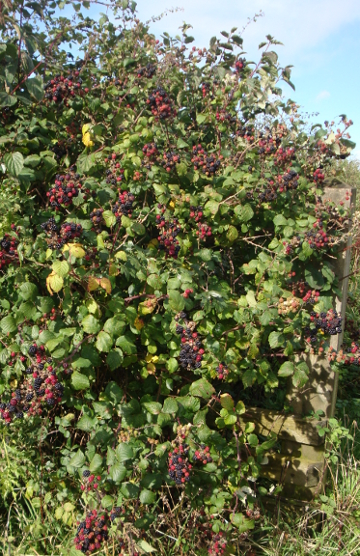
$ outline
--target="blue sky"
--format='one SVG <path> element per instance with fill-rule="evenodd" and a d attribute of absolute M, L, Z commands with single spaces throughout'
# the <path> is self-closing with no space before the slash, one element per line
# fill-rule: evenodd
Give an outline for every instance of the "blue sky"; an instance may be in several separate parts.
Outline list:
<path fill-rule="evenodd" d="M 352 140 L 358 143 L 353 156 L 360 160 L 360 0 L 251 0 L 178 0 L 175 4 L 170 0 L 138 0 L 137 5 L 140 20 L 144 21 L 169 9 L 179 7 L 181 11 L 169 13 L 159 22 L 151 23 L 150 30 L 159 36 L 164 30 L 173 35 L 177 34 L 179 26 L 185 21 L 193 26 L 191 33 L 196 39 L 193 44 L 197 46 L 208 46 L 210 37 L 235 26 L 241 31 L 249 19 L 262 10 L 263 14 L 256 22 L 249 25 L 243 33 L 245 51 L 248 59 L 257 60 L 259 55 L 258 44 L 264 40 L 267 34 L 271 34 L 285 45 L 276 48 L 282 66 L 293 64 L 292 80 L 296 88 L 295 92 L 284 83 L 283 92 L 301 105 L 302 112 L 320 114 L 311 118 L 314 123 L 334 120 L 337 121 L 337 116 L 344 113 L 355 122 L 350 131 Z M 103 6 L 99 11 L 106 11 Z"/>

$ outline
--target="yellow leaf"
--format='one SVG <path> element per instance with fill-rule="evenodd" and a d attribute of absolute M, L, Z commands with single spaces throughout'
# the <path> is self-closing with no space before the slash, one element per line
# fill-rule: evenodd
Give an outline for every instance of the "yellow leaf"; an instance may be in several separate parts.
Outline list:
<path fill-rule="evenodd" d="M 89 123 L 82 125 L 82 134 L 85 135 L 85 133 L 89 131 L 91 128 L 92 127 L 90 123 Z"/>
<path fill-rule="evenodd" d="M 107 278 L 101 278 L 99 283 L 102 288 L 109 294 L 110 294 L 112 289 L 110 280 Z"/>
<path fill-rule="evenodd" d="M 144 326 L 144 321 L 138 317 L 137 316 L 134 322 L 135 327 L 139 332 Z"/>
<path fill-rule="evenodd" d="M 14 379 L 10 381 L 9 384 L 12 388 L 16 388 L 18 384 L 18 381 L 15 379 Z"/>
<path fill-rule="evenodd" d="M 85 251 L 80 244 L 74 243 L 76 244 L 70 244 L 70 243 L 65 245 L 63 250 L 65 251 L 67 248 L 69 251 L 71 256 L 75 257 L 76 258 L 83 258 L 85 255 Z"/>
<path fill-rule="evenodd" d="M 109 272 L 110 276 L 117 276 L 120 272 L 120 271 L 117 266 L 113 263 L 111 263 L 109 267 Z"/>
<path fill-rule="evenodd" d="M 88 288 L 87 288 L 89 292 L 96 290 L 99 286 L 99 282 L 98 279 L 92 276 L 90 276 L 88 280 Z"/>
<path fill-rule="evenodd" d="M 83 144 L 87 147 L 91 147 L 95 144 L 94 143 L 91 139 L 91 136 L 89 132 L 87 132 L 83 135 L 82 140 Z"/>
<path fill-rule="evenodd" d="M 148 243 L 147 247 L 149 248 L 153 248 L 157 249 L 158 244 L 158 240 L 154 238 L 155 239 L 153 239 Z"/>
<path fill-rule="evenodd" d="M 46 279 L 46 286 L 51 296 L 54 292 L 56 293 L 60 291 L 62 288 L 64 284 L 63 278 L 62 277 L 58 275 L 54 272 L 55 271 L 51 272 Z"/>
<path fill-rule="evenodd" d="M 173 200 L 171 200 L 169 204 L 170 209 L 174 210 L 175 208 L 175 201 Z"/>
<path fill-rule="evenodd" d="M 148 363 L 147 368 L 148 373 L 150 374 L 154 374 L 156 371 L 156 366 L 152 363 Z"/>

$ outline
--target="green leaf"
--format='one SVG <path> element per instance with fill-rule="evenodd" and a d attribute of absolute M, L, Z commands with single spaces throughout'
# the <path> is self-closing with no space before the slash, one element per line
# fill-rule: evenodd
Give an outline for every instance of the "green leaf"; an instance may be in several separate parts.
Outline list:
<path fill-rule="evenodd" d="M 79 420 L 76 426 L 76 428 L 84 431 L 89 433 L 93 431 L 97 422 L 97 418 L 92 418 L 88 415 L 84 414 Z"/>
<path fill-rule="evenodd" d="M 91 461 L 89 468 L 92 473 L 93 473 L 100 469 L 101 468 L 103 463 L 103 459 L 101 455 L 99 454 L 95 454 Z"/>
<path fill-rule="evenodd" d="M 226 236 L 229 242 L 234 242 L 238 237 L 238 230 L 233 226 L 229 226 Z"/>
<path fill-rule="evenodd" d="M 156 549 L 151 546 L 148 542 L 142 539 L 140 539 L 137 543 L 137 545 L 140 549 L 142 551 L 146 554 L 153 553 L 151 552 L 156 552 Z M 186 38 L 185 41 L 186 43 Z"/>
<path fill-rule="evenodd" d="M 115 316 L 116 317 L 109 318 L 105 323 L 103 329 L 106 332 L 114 336 L 118 336 L 122 334 L 127 326 L 125 322 L 119 317 Z"/>
<path fill-rule="evenodd" d="M 126 443 L 120 443 L 117 447 L 115 451 L 117 459 L 119 462 L 123 462 L 131 459 L 134 457 L 134 453 L 132 447 Z"/>
<path fill-rule="evenodd" d="M 15 152 L 13 153 L 5 154 L 3 160 L 6 167 L 10 174 L 15 175 L 13 176 L 18 176 L 23 168 L 24 164 L 24 160 L 23 155 L 19 152 Z"/>
<path fill-rule="evenodd" d="M 118 484 L 123 481 L 124 478 L 126 477 L 127 471 L 126 467 L 118 463 L 114 464 L 110 468 L 109 472 L 110 476 L 115 483 Z"/>
<path fill-rule="evenodd" d="M 0 107 L 3 107 L 12 106 L 17 103 L 17 98 L 16 96 L 12 96 L 8 94 L 5 92 L 0 92 Z"/>
<path fill-rule="evenodd" d="M 116 341 L 116 346 L 120 347 L 124 353 L 131 355 L 131 354 L 135 354 L 137 351 L 137 349 L 135 345 L 129 336 L 125 335 L 119 337 Z"/>
<path fill-rule="evenodd" d="M 206 379 L 203 378 L 193 382 L 190 387 L 189 391 L 191 395 L 205 399 L 209 399 L 215 392 L 215 390 L 213 387 Z"/>
<path fill-rule="evenodd" d="M 149 490 L 145 489 L 143 489 L 140 494 L 140 502 L 145 505 L 152 504 L 156 501 L 157 497 L 155 493 Z"/>
<path fill-rule="evenodd" d="M 281 214 L 277 214 L 274 218 L 273 221 L 276 227 L 277 226 L 286 226 L 288 223 L 286 218 Z"/>
<path fill-rule="evenodd" d="M 16 329 L 17 331 L 17 326 L 14 318 L 13 317 L 9 315 L 9 316 L 3 318 L 0 322 L 1 328 L 4 334 L 10 333 L 15 331 Z"/>
<path fill-rule="evenodd" d="M 112 508 L 114 504 L 114 500 L 113 497 L 107 494 L 101 498 L 101 505 L 104 509 L 108 509 Z"/>
<path fill-rule="evenodd" d="M 160 413 L 162 409 L 162 407 L 161 403 L 153 401 L 151 402 L 143 402 L 142 404 L 145 409 L 150 413 L 154 415 L 156 415 Z"/>
<path fill-rule="evenodd" d="M 174 290 L 170 290 L 169 293 L 169 304 L 172 310 L 176 312 L 178 312 L 182 311 L 185 307 L 185 299 L 178 291 Z"/>
<path fill-rule="evenodd" d="M 132 483 L 128 482 L 122 484 L 120 491 L 127 499 L 133 499 L 137 498 L 139 490 L 139 487 Z"/>
<path fill-rule="evenodd" d="M 43 80 L 38 76 L 31 78 L 27 79 L 25 83 L 26 87 L 30 94 L 32 96 L 38 101 L 42 100 L 44 96 L 44 91 Z"/>
<path fill-rule="evenodd" d="M 93 334 L 95 334 L 100 330 L 101 326 L 100 322 L 93 316 L 93 315 L 89 314 L 88 315 L 87 314 L 83 320 L 82 319 L 81 325 L 86 333 Z"/>
<path fill-rule="evenodd" d="M 107 363 L 111 371 L 112 371 L 120 367 L 124 359 L 123 354 L 121 350 L 117 348 L 113 349 L 115 350 L 110 351 L 106 359 L 106 363 Z"/>
<path fill-rule="evenodd" d="M 85 456 L 80 449 L 72 456 L 72 457 L 69 462 L 69 465 L 73 467 L 79 468 L 83 466 L 85 462 Z"/>
<path fill-rule="evenodd" d="M 165 413 L 174 414 L 178 411 L 178 405 L 175 399 L 169 397 L 165 399 L 162 411 Z"/>
<path fill-rule="evenodd" d="M 52 267 L 55 273 L 61 277 L 65 276 L 69 273 L 70 269 L 70 268 L 69 264 L 65 261 L 60 261 L 58 260 L 53 263 Z"/>
<path fill-rule="evenodd" d="M 89 378 L 85 375 L 82 374 L 77 371 L 76 371 L 72 373 L 71 377 L 71 381 L 72 385 L 75 390 L 84 390 L 89 388 L 90 387 L 90 383 Z"/>
<path fill-rule="evenodd" d="M 111 337 L 107 332 L 102 331 L 101 330 L 97 336 L 97 339 L 95 345 L 97 349 L 101 352 L 109 352 L 112 346 L 113 342 L 112 338 Z"/>
<path fill-rule="evenodd" d="M 159 290 L 162 288 L 163 284 L 161 278 L 156 274 L 150 274 L 147 279 L 147 282 L 151 288 L 152 287 L 155 290 Z"/>
<path fill-rule="evenodd" d="M 246 204 L 244 205 L 238 205 L 234 208 L 234 212 L 241 222 L 245 222 L 249 221 L 253 218 L 254 214 L 254 212 L 250 204 Z"/>
<path fill-rule="evenodd" d="M 281 366 L 278 372 L 278 376 L 283 377 L 287 377 L 293 375 L 295 367 L 294 363 L 289 361 L 285 361 Z"/>
<path fill-rule="evenodd" d="M 224 393 L 226 394 L 221 394 L 220 399 L 220 403 L 222 407 L 230 411 L 231 410 L 233 409 L 234 405 L 234 401 L 230 394 Z"/>
<path fill-rule="evenodd" d="M 280 332 L 274 331 L 272 332 L 271 332 L 268 338 L 269 344 L 272 350 L 273 349 L 283 345 L 285 341 L 285 339 L 283 335 Z"/>
<path fill-rule="evenodd" d="M 209 200 L 205 205 L 204 209 L 210 212 L 210 214 L 214 215 L 218 212 L 219 204 L 219 203 L 213 200 Z"/>
<path fill-rule="evenodd" d="M 106 224 L 106 226 L 111 227 L 115 225 L 116 223 L 116 217 L 112 212 L 111 210 L 105 210 L 102 215 L 104 220 Z"/>

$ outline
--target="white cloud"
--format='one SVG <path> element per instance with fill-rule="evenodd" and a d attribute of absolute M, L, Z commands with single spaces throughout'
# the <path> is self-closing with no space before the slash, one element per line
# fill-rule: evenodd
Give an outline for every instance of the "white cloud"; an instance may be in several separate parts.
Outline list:
<path fill-rule="evenodd" d="M 330 97 L 331 96 L 329 91 L 323 90 L 317 95 L 316 100 L 323 100 Z"/>
<path fill-rule="evenodd" d="M 193 25 L 197 46 L 205 46 L 212 35 L 219 35 L 220 30 L 228 30 L 235 25 L 241 30 L 248 18 L 263 10 L 264 17 L 259 18 L 256 24 L 251 24 L 244 33 L 245 49 L 252 54 L 256 52 L 258 43 L 262 41 L 267 34 L 271 34 L 278 40 L 284 43 L 286 47 L 286 55 L 292 58 L 319 44 L 325 39 L 332 35 L 344 25 L 360 20 L 360 0 L 305 0 L 252 0 L 252 2 L 244 2 L 240 0 L 206 0 L 179 0 L 178 6 L 184 8 L 183 12 L 168 15 L 161 21 L 151 26 L 154 32 L 166 30 L 174 34 L 183 20 Z M 169 0 L 159 0 L 155 3 L 144 0 L 138 0 L 138 10 L 142 19 L 158 14 L 170 7 Z"/>

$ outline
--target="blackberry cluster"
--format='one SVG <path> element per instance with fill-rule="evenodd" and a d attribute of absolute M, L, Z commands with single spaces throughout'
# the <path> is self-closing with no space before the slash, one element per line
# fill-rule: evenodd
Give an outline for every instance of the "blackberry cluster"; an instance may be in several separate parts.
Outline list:
<path fill-rule="evenodd" d="M 241 74 L 242 74 L 245 68 L 246 64 L 246 59 L 244 58 L 240 58 L 236 61 L 235 65 L 235 69 L 236 73 Z"/>
<path fill-rule="evenodd" d="M 117 518 L 120 516 L 121 512 L 121 508 L 119 507 L 115 507 L 111 510 L 110 517 L 110 521 L 112 522 Z"/>
<path fill-rule="evenodd" d="M 60 402 L 64 391 L 64 385 L 60 383 L 56 373 L 51 364 L 51 359 L 47 359 L 42 349 L 32 345 L 29 349 L 29 355 L 36 355 L 36 363 L 31 364 L 25 371 L 26 376 L 18 387 L 11 395 L 10 401 L 6 404 L 1 404 L 0 409 L 0 415 L 8 425 L 14 417 L 22 418 L 26 412 L 30 415 L 41 415 L 44 407 L 50 408 Z"/>
<path fill-rule="evenodd" d="M 149 159 L 153 159 L 158 155 L 158 151 L 157 147 L 155 143 L 146 143 L 143 148 L 142 151 L 145 157 L 146 157 Z"/>
<path fill-rule="evenodd" d="M 290 171 L 285 174 L 281 176 L 278 176 L 278 189 L 280 193 L 292 190 L 296 190 L 298 187 L 298 180 L 299 176 L 298 176 L 297 172 L 291 169 Z"/>
<path fill-rule="evenodd" d="M 243 138 L 248 142 L 254 141 L 254 135 L 255 131 L 253 127 L 251 125 L 247 125 L 243 124 L 240 123 L 239 127 L 236 131 L 236 135 L 239 137 Z"/>
<path fill-rule="evenodd" d="M 276 152 L 273 159 L 276 166 L 281 166 L 288 163 L 295 158 L 295 149 L 291 147 L 286 148 L 280 147 L 279 147 Z"/>
<path fill-rule="evenodd" d="M 182 485 L 190 481 L 190 473 L 193 466 L 189 463 L 188 456 L 189 450 L 188 445 L 184 443 L 175 448 L 172 452 L 169 452 L 168 469 L 169 474 L 171 479 L 174 480 L 177 485 Z"/>
<path fill-rule="evenodd" d="M 318 198 L 315 207 L 315 215 L 317 218 L 317 226 L 321 228 L 326 221 L 327 228 L 330 228 L 334 230 L 341 230 L 350 224 L 350 220 L 349 215 L 345 212 L 341 214 L 338 207 L 334 205 L 334 203 L 327 201 L 323 202 L 321 198 Z M 348 195 L 346 195 L 346 199 L 348 200 Z"/>
<path fill-rule="evenodd" d="M 318 302 L 319 301 L 320 293 L 319 291 L 315 290 L 308 290 L 304 296 L 302 298 L 303 302 L 309 304 L 314 304 Z"/>
<path fill-rule="evenodd" d="M 195 220 L 195 222 L 201 222 L 201 221 L 203 217 L 203 207 L 201 206 L 195 207 L 197 206 L 190 206 L 190 211 L 189 218 Z"/>
<path fill-rule="evenodd" d="M 212 235 L 212 227 L 205 223 L 198 223 L 198 230 L 196 231 L 196 235 L 198 236 L 200 240 L 204 240 L 208 237 L 211 237 Z"/>
<path fill-rule="evenodd" d="M 224 363 L 220 363 L 215 369 L 217 373 L 219 379 L 222 380 L 228 376 L 229 372 L 228 368 L 227 367 Z"/>
<path fill-rule="evenodd" d="M 315 183 L 319 182 L 320 183 L 324 181 L 325 177 L 325 176 L 322 169 L 320 168 L 319 168 L 315 170 L 313 174 L 313 179 Z"/>
<path fill-rule="evenodd" d="M 181 228 L 178 224 L 178 222 L 175 218 L 171 221 L 167 221 L 164 216 L 158 215 L 156 217 L 157 223 L 157 227 L 159 230 L 158 243 L 159 241 L 159 249 L 165 251 L 166 257 L 172 257 L 176 259 L 180 250 L 180 246 L 178 240 L 176 239 L 177 235 L 181 232 Z"/>
<path fill-rule="evenodd" d="M 105 158 L 105 163 L 109 164 L 109 168 L 106 171 L 106 183 L 113 185 L 119 185 L 123 179 L 124 169 L 122 169 L 120 163 L 116 161 L 117 156 L 115 152 L 109 157 Z"/>
<path fill-rule="evenodd" d="M 60 227 L 56 224 L 55 220 L 52 216 L 47 222 L 41 224 L 41 228 L 46 231 L 49 236 L 50 236 L 47 240 L 50 248 L 54 250 L 57 249 L 61 249 L 62 246 L 70 240 L 80 237 L 83 231 L 83 227 L 79 224 L 71 223 L 63 223 Z"/>
<path fill-rule="evenodd" d="M 92 211 L 90 215 L 90 219 L 92 222 L 94 226 L 94 229 L 97 230 L 99 229 L 103 218 L 102 219 L 102 215 L 104 211 L 104 209 L 100 208 L 102 209 L 96 209 Z"/>
<path fill-rule="evenodd" d="M 212 235 L 212 230 L 210 226 L 206 223 L 202 223 L 203 213 L 203 209 L 201 206 L 197 207 L 193 206 L 190 206 L 190 214 L 189 216 L 190 220 L 194 219 L 197 224 L 198 228 L 196 234 L 200 240 L 204 240 Z"/>
<path fill-rule="evenodd" d="M 210 455 L 210 450 L 209 446 L 206 446 L 202 445 L 200 450 L 196 450 L 193 457 L 193 461 L 202 463 L 204 465 L 213 461 L 211 456 Z"/>
<path fill-rule="evenodd" d="M 221 108 L 223 109 L 219 109 L 216 113 L 216 120 L 220 122 L 226 122 L 229 124 L 236 124 L 237 120 L 236 116 L 232 115 L 231 113 L 227 112 L 225 108 Z"/>
<path fill-rule="evenodd" d="M 342 361 L 346 363 L 347 364 L 353 364 L 357 366 L 360 366 L 360 347 L 359 343 L 355 342 L 352 342 L 350 347 L 347 348 L 345 352 L 343 352 L 342 357 Z"/>
<path fill-rule="evenodd" d="M 66 107 L 68 104 L 68 100 L 78 95 L 83 96 L 84 92 L 87 92 L 87 89 L 82 90 L 82 80 L 79 76 L 80 71 L 69 72 L 67 77 L 57 75 L 46 83 L 44 87 L 45 93 L 45 99 L 51 100 L 59 105 L 63 100 Z"/>
<path fill-rule="evenodd" d="M 305 328 L 304 331 L 308 341 L 312 343 L 316 342 L 319 334 L 322 335 L 334 335 L 338 334 L 342 332 L 342 319 L 336 310 L 332 309 L 326 313 L 324 312 L 320 313 L 311 312 L 310 315 L 311 325 Z"/>
<path fill-rule="evenodd" d="M 79 523 L 76 536 L 74 540 L 76 549 L 79 550 L 85 554 L 91 554 L 92 552 L 97 551 L 102 547 L 102 543 L 108 540 L 108 523 L 109 519 L 108 514 L 98 515 L 96 510 L 94 510 L 86 516 L 85 520 Z"/>
<path fill-rule="evenodd" d="M 151 92 L 146 102 L 149 106 L 153 115 L 160 120 L 164 120 L 176 115 L 176 111 L 173 107 L 172 101 L 166 92 L 162 87 L 158 87 L 153 91 Z"/>
<path fill-rule="evenodd" d="M 178 162 L 179 162 L 180 156 L 174 152 L 173 151 L 164 153 L 162 159 L 160 159 L 160 163 L 167 172 L 169 172 L 173 170 Z"/>
<path fill-rule="evenodd" d="M 150 63 L 149 62 L 146 66 L 138 69 L 138 76 L 139 78 L 145 76 L 145 77 L 150 79 L 156 72 L 156 66 L 155 66 Z"/>
<path fill-rule="evenodd" d="M 83 231 L 83 227 L 79 224 L 73 223 L 65 223 L 61 225 L 60 230 L 60 236 L 63 243 L 65 243 L 70 240 L 72 240 L 81 236 Z"/>
<path fill-rule="evenodd" d="M 223 534 L 220 530 L 220 532 L 212 535 L 210 546 L 208 550 L 208 555 L 211 556 L 221 556 L 225 554 L 226 550 L 226 540 L 223 536 Z"/>
<path fill-rule="evenodd" d="M 201 341 L 198 338 L 198 334 L 194 331 L 196 326 L 194 322 L 188 321 L 185 314 L 185 317 L 181 317 L 184 322 L 185 326 L 177 325 L 176 328 L 176 333 L 181 335 L 181 349 L 179 357 L 180 366 L 187 370 L 194 370 L 200 368 L 204 352 Z"/>
<path fill-rule="evenodd" d="M 215 174 L 219 168 L 221 163 L 222 155 L 217 159 L 215 155 L 213 154 L 208 155 L 200 144 L 193 147 L 193 155 L 190 162 L 193 162 L 195 170 L 199 170 L 208 176 Z"/>
<path fill-rule="evenodd" d="M 275 188 L 270 184 L 269 183 L 270 187 L 268 187 L 263 191 L 259 192 L 258 188 L 256 191 L 260 193 L 259 194 L 258 196 L 260 201 L 265 201 L 267 202 L 275 200 L 277 198 L 277 194 Z"/>
<path fill-rule="evenodd" d="M 201 89 L 203 98 L 205 98 L 208 93 L 210 90 L 210 84 L 208 83 L 204 83 L 201 85 Z"/>
<path fill-rule="evenodd" d="M 81 490 L 83 491 L 87 491 L 87 492 L 92 490 L 96 491 L 97 490 L 99 485 L 99 481 L 101 481 L 101 477 L 100 475 L 96 477 L 88 470 L 84 470 L 82 474 L 82 481 Z"/>
<path fill-rule="evenodd" d="M 61 158 L 62 158 L 67 154 L 68 150 L 65 142 L 59 140 L 56 144 L 51 146 L 50 149 L 54 154 L 57 161 L 61 160 Z"/>
<path fill-rule="evenodd" d="M 18 242 L 15 238 L 12 237 L 8 234 L 4 234 L 4 237 L 0 241 L 0 270 L 10 264 L 18 263 L 18 254 L 17 250 Z"/>
<path fill-rule="evenodd" d="M 335 242 L 334 238 L 328 235 L 325 230 L 321 229 L 316 230 L 315 228 L 318 227 L 318 223 L 315 223 L 313 230 L 307 232 L 301 236 L 297 235 L 292 238 L 289 243 L 285 241 L 283 242 L 285 249 L 286 254 L 291 254 L 295 248 L 301 248 L 303 243 L 307 242 L 312 249 L 323 250 L 333 246 Z"/>
<path fill-rule="evenodd" d="M 151 170 L 152 165 L 156 162 L 158 155 L 159 154 L 158 149 L 155 143 L 146 143 L 143 148 L 142 151 L 144 155 L 144 157 L 142 161 L 142 164 L 146 169 Z"/>
<path fill-rule="evenodd" d="M 112 210 L 118 221 L 119 221 L 122 215 L 126 216 L 130 218 L 132 217 L 133 204 L 136 197 L 131 193 L 126 191 L 120 191 L 118 200 L 115 204 Z"/>
<path fill-rule="evenodd" d="M 286 299 L 285 299 L 281 297 L 280 298 L 277 304 L 278 312 L 279 315 L 287 315 L 291 313 L 295 313 L 298 312 L 301 306 L 301 303 L 299 299 L 295 297 L 292 296 Z"/>
<path fill-rule="evenodd" d="M 76 172 L 76 167 L 72 165 L 66 175 L 57 174 L 55 177 L 55 184 L 46 195 L 49 197 L 50 205 L 57 211 L 61 205 L 68 207 L 73 202 L 73 198 L 78 196 L 79 192 L 82 188 L 82 183 L 80 179 L 80 175 Z"/>

